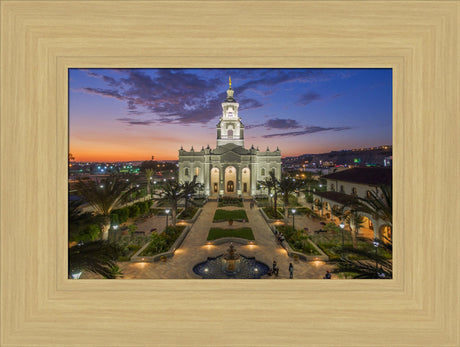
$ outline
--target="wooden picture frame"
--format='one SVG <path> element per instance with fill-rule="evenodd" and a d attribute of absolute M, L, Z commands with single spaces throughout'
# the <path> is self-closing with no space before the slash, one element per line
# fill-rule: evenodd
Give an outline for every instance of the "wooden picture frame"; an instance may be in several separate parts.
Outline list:
<path fill-rule="evenodd" d="M 456 1 L 141 1 L 4 1 L 1 7 L 1 346 L 390 346 L 459 346 L 459 265 L 457 214 L 459 207 L 458 169 L 459 147 L 459 31 L 460 3 Z M 393 151 L 394 175 L 394 280 L 203 281 L 197 280 L 67 280 L 67 72 L 70 67 L 359 67 L 391 67 L 394 73 Z"/>

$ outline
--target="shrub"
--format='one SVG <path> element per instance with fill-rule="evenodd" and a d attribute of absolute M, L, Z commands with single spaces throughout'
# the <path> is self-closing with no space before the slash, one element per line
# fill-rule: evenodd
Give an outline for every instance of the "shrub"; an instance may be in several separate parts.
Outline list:
<path fill-rule="evenodd" d="M 283 218 L 282 213 L 281 215 L 278 208 L 278 212 L 275 212 L 274 208 L 270 207 L 264 207 L 263 209 L 269 219 L 276 219 Z"/>
<path fill-rule="evenodd" d="M 115 211 L 119 218 L 119 223 L 124 223 L 128 220 L 129 216 L 129 211 L 127 207 L 123 207 L 125 208 L 119 209 Z"/>
<path fill-rule="evenodd" d="M 78 234 L 77 235 L 77 240 L 75 241 L 84 241 L 82 242 L 94 241 L 98 239 L 101 231 L 99 225 L 95 224 L 88 224 L 81 228 Z"/>
<path fill-rule="evenodd" d="M 111 225 L 116 225 L 120 224 L 119 219 L 119 218 L 118 214 L 114 213 L 113 212 L 110 216 L 111 221 Z"/>
<path fill-rule="evenodd" d="M 138 205 L 132 205 L 130 206 L 129 207 L 129 216 L 130 218 L 134 218 L 138 216 L 140 214 L 140 210 Z"/>
<path fill-rule="evenodd" d="M 148 213 L 149 209 L 148 203 L 146 202 L 139 202 L 136 204 L 139 208 L 139 214 L 143 215 Z"/>

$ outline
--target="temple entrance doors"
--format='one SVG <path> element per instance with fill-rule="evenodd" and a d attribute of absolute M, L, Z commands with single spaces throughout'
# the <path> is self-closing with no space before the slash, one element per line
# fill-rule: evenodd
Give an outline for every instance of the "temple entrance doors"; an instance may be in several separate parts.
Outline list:
<path fill-rule="evenodd" d="M 219 195 L 219 173 L 220 173 L 218 168 L 214 168 L 212 169 L 211 170 L 211 174 L 210 181 L 211 179 L 210 190 L 210 194 L 211 196 L 215 196 Z"/>
<path fill-rule="evenodd" d="M 236 196 L 237 190 L 236 184 L 237 180 L 236 169 L 232 166 L 228 166 L 225 170 L 225 195 L 234 196 Z"/>

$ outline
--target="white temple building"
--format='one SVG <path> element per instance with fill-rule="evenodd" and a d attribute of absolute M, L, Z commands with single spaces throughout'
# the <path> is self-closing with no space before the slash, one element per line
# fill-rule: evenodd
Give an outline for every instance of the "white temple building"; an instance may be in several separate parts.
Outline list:
<path fill-rule="evenodd" d="M 191 151 L 185 151 L 182 147 L 179 151 L 179 182 L 191 181 L 196 175 L 196 182 L 202 185 L 207 196 L 231 196 L 235 197 L 256 195 L 263 192 L 257 192 L 257 181 L 262 180 L 269 176 L 269 172 L 273 170 L 278 180 L 281 176 L 281 153 L 278 148 L 274 151 L 267 150 L 261 151 L 253 146 L 249 149 L 244 148 L 244 126 L 238 113 L 239 105 L 233 97 L 234 92 L 231 87 L 231 78 L 226 98 L 222 105 L 222 115 L 217 126 L 217 147 L 214 149 L 202 147 L 200 151 L 195 151 L 192 146 Z"/>

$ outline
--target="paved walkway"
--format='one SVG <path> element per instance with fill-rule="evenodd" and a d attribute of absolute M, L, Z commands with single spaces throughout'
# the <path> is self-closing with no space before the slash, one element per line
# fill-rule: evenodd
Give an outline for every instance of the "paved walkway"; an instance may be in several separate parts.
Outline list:
<path fill-rule="evenodd" d="M 278 278 L 265 276 L 269 280 L 290 278 L 288 268 L 291 261 L 294 266 L 294 278 L 321 279 L 327 270 L 331 270 L 332 266 L 320 261 L 312 262 L 295 261 L 287 256 L 287 252 L 281 247 L 257 208 L 251 209 L 248 201 L 243 204 L 248 216 L 248 221 L 244 223 L 235 221 L 231 227 L 227 222 L 219 223 L 211 223 L 217 206 L 217 201 L 209 201 L 203 208 L 202 212 L 190 231 L 180 248 L 176 250 L 174 257 L 170 258 L 165 262 L 147 263 L 119 263 L 120 267 L 123 271 L 125 279 L 167 279 L 202 278 L 193 272 L 193 267 L 197 264 L 204 261 L 209 257 L 213 257 L 223 254 L 228 247 L 229 243 L 218 245 L 207 245 L 206 240 L 210 227 L 232 228 L 251 227 L 255 237 L 255 245 L 245 245 L 235 244 L 237 251 L 244 256 L 253 257 L 271 267 L 273 260 L 276 260 L 280 269 Z M 149 231 L 151 226 L 164 224 L 164 218 L 153 217 L 152 220 L 141 224 L 138 230 Z M 89 274 L 84 274 L 83 278 L 97 278 Z M 237 206 L 226 209 L 239 209 Z"/>

